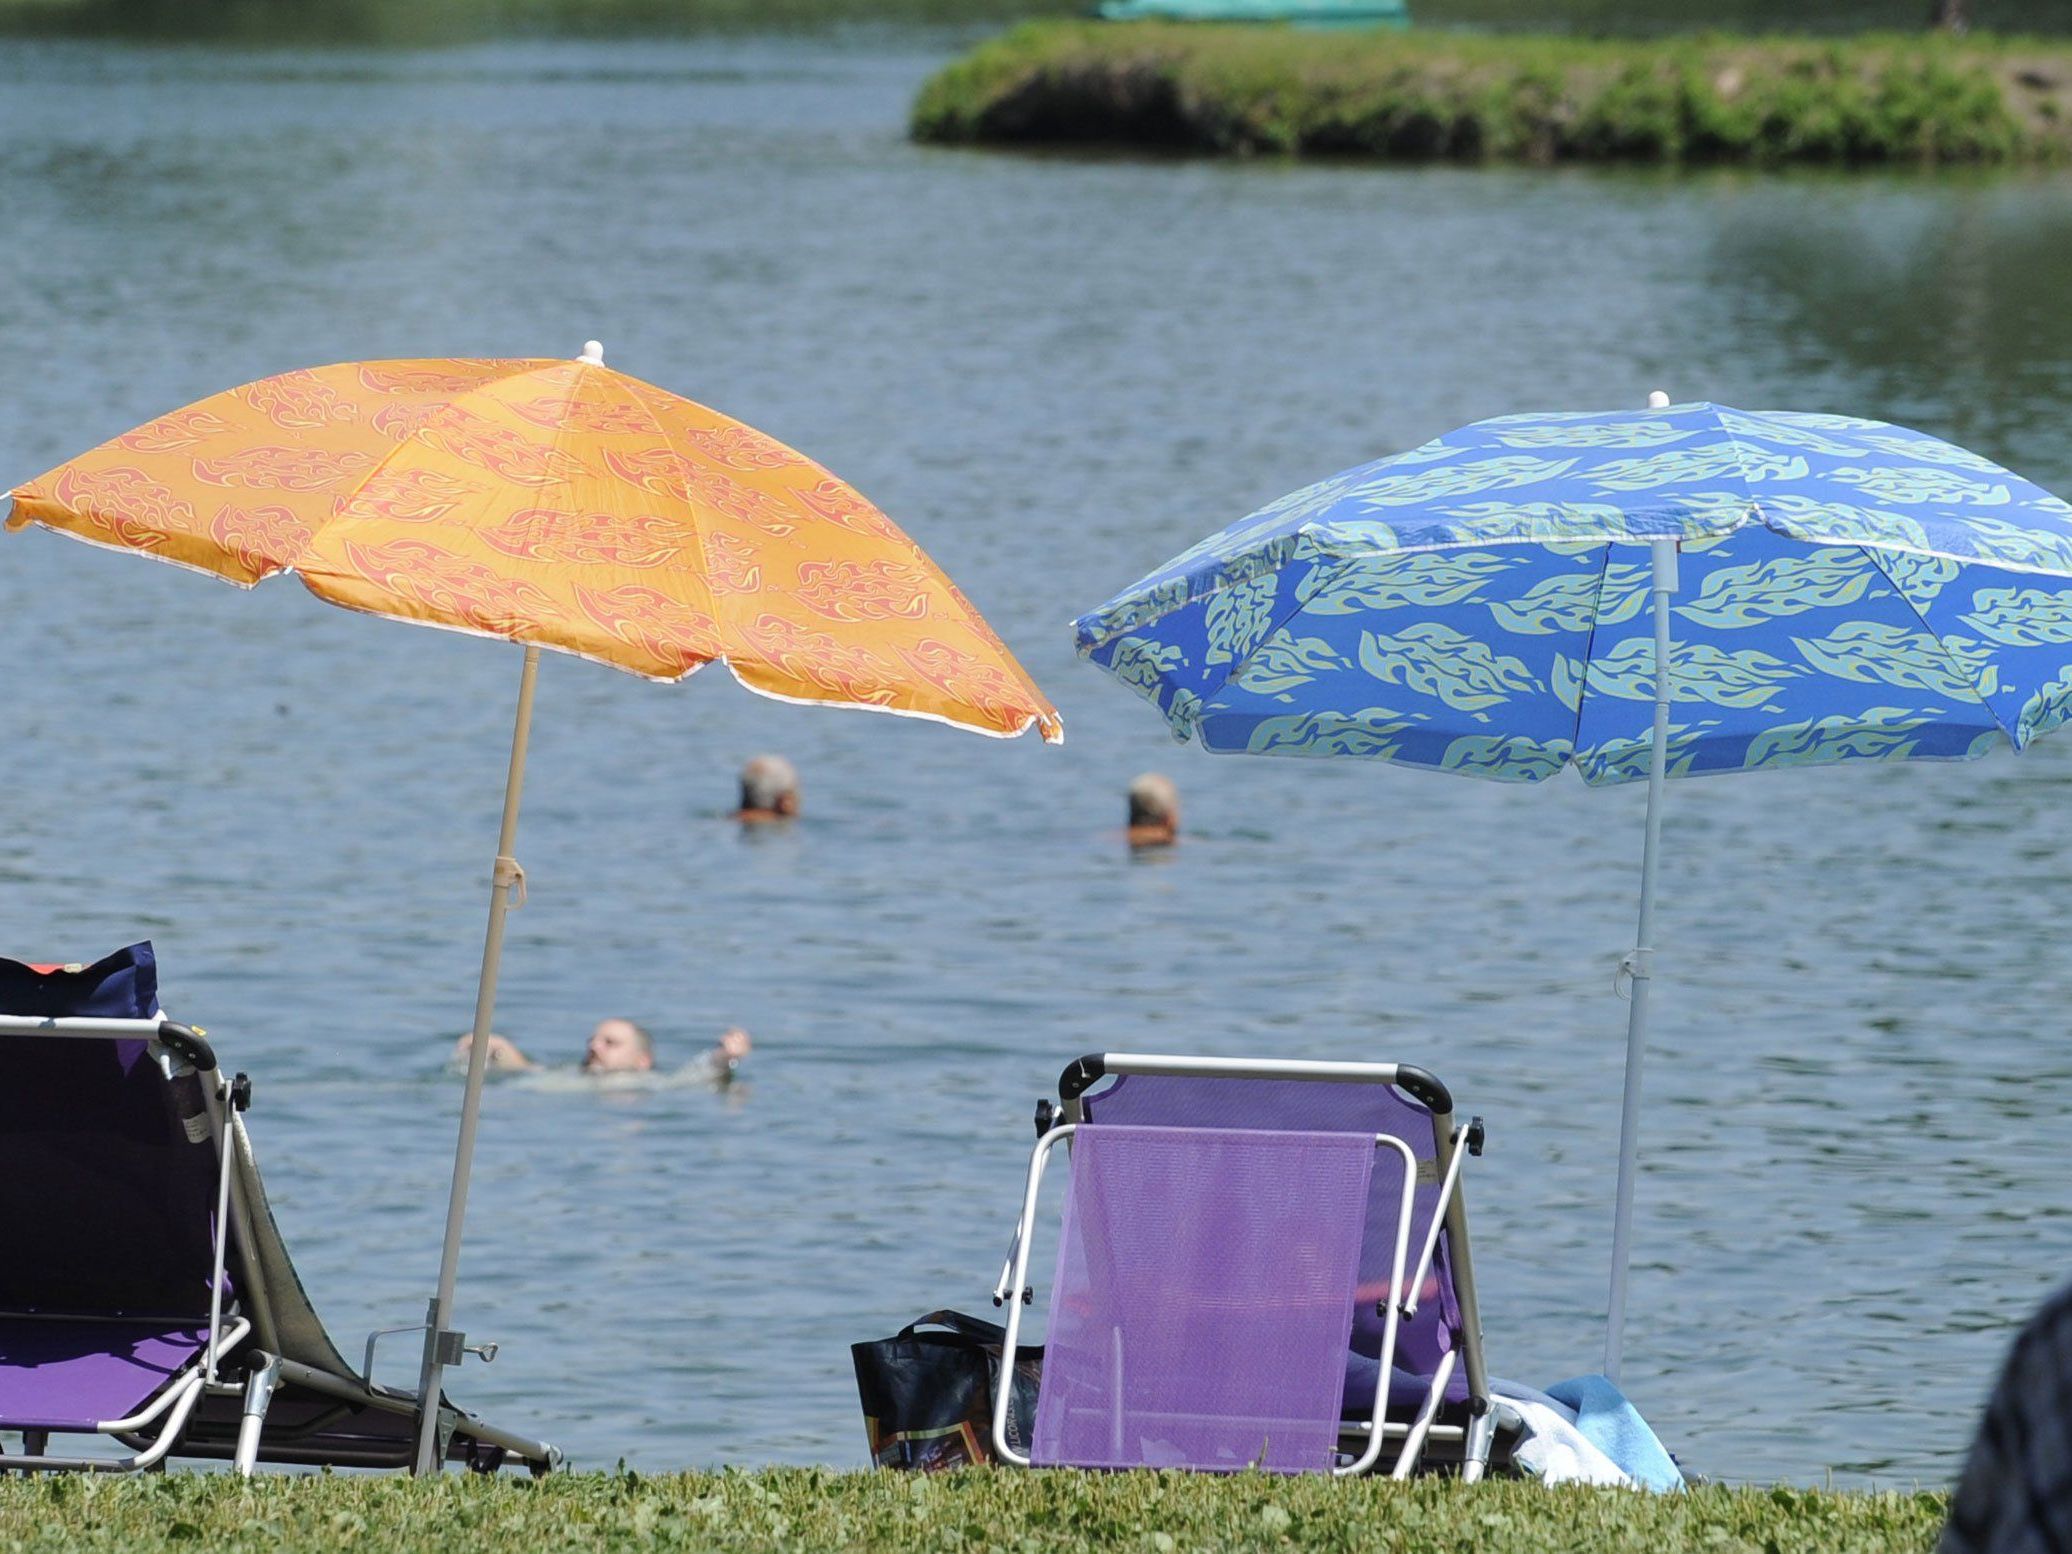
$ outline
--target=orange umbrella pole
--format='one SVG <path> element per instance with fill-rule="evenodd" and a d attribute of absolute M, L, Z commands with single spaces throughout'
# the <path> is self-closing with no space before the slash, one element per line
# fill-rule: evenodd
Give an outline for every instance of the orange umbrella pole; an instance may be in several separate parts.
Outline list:
<path fill-rule="evenodd" d="M 530 645 L 525 649 L 497 856 L 493 866 L 490 904 L 437 1289 L 429 1309 L 419 1391 L 421 1415 L 414 1470 L 422 1475 L 442 1468 L 439 1420 L 444 1368 L 459 1363 L 465 1351 L 464 1333 L 449 1330 L 481 1098 L 485 1077 L 506 915 L 524 900 L 524 873 L 512 856 L 522 791 L 540 650 Z"/>

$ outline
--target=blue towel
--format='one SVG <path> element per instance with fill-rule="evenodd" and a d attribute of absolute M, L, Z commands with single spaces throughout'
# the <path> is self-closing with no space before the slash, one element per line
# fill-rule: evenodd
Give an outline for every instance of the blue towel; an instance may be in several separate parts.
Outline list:
<path fill-rule="evenodd" d="M 1629 1400 L 1603 1375 L 1589 1375 L 1561 1382 L 1546 1389 L 1549 1396 L 1576 1410 L 1576 1429 L 1639 1486 L 1663 1492 L 1683 1489 L 1684 1483 L 1680 1470 Z"/>

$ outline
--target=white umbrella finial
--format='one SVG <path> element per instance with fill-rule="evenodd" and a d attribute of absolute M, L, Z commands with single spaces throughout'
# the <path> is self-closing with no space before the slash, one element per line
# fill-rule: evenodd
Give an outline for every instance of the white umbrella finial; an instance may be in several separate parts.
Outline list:
<path fill-rule="evenodd" d="M 1670 396 L 1664 391 L 1658 389 L 1651 392 L 1648 398 L 1648 408 L 1652 410 L 1669 408 L 1671 401 Z"/>
<path fill-rule="evenodd" d="M 594 340 L 585 341 L 579 360 L 585 364 L 604 365 L 603 347 L 600 341 Z"/>

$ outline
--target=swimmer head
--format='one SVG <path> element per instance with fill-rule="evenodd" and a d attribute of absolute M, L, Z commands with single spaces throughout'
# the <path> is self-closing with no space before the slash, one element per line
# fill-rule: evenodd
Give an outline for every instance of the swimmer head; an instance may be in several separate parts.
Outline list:
<path fill-rule="evenodd" d="M 798 776 L 792 764 L 780 755 L 761 755 L 748 762 L 740 773 L 740 800 L 736 818 L 746 822 L 793 818 L 799 813 L 800 803 Z"/>
<path fill-rule="evenodd" d="M 1168 777 L 1157 773 L 1144 773 L 1133 779 L 1128 788 L 1128 840 L 1133 847 L 1171 845 L 1177 838 L 1180 810 L 1177 787 Z"/>
<path fill-rule="evenodd" d="M 584 1072 L 647 1071 L 654 1067 L 653 1041 L 649 1033 L 633 1021 L 622 1018 L 608 1018 L 598 1023 L 588 1039 L 581 1065 Z"/>

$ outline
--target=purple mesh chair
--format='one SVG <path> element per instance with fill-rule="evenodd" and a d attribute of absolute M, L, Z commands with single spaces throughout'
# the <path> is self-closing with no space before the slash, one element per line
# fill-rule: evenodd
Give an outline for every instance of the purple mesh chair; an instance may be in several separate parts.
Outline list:
<path fill-rule="evenodd" d="M 258 1461 L 368 1467 L 409 1467 L 420 1413 L 417 1395 L 377 1386 L 337 1355 L 281 1246 L 242 1122 L 251 1088 L 243 1075 L 225 1078 L 204 1036 L 160 1012 L 152 947 L 141 943 L 91 966 L 43 967 L 0 959 L 0 1221 L 8 1242 L 0 1263 L 0 1430 L 21 1432 L 24 1451 L 0 1456 L 0 1469 L 147 1470 L 170 1456 L 227 1458 L 248 1474 Z M 441 1399 L 438 1406 L 450 1456 L 486 1470 L 512 1459 L 543 1473 L 560 1461 L 553 1447 L 494 1429 Z M 123 1454 L 51 1453 L 51 1437 L 100 1437 L 128 1450 Z"/>
<path fill-rule="evenodd" d="M 1368 1473 L 1394 1441 L 1393 1475 L 1407 1478 L 1430 1455 L 1472 1481 L 1486 1473 L 1495 1441 L 1460 1181 L 1463 1159 L 1482 1150 L 1481 1120 L 1456 1125 L 1445 1086 L 1411 1066 L 1108 1054 L 1080 1058 L 1060 1078 L 1060 1109 L 1042 1102 L 1019 1223 L 994 1301 L 1009 1304 L 1006 1345 L 1018 1342 L 1040 1185 L 1051 1151 L 1070 1140 L 1071 1177 L 1062 1219 L 1036 1419 L 1027 1457 L 1006 1440 L 1005 1407 L 996 1407 L 993 1444 L 1001 1460 L 1018 1464 Z"/>

